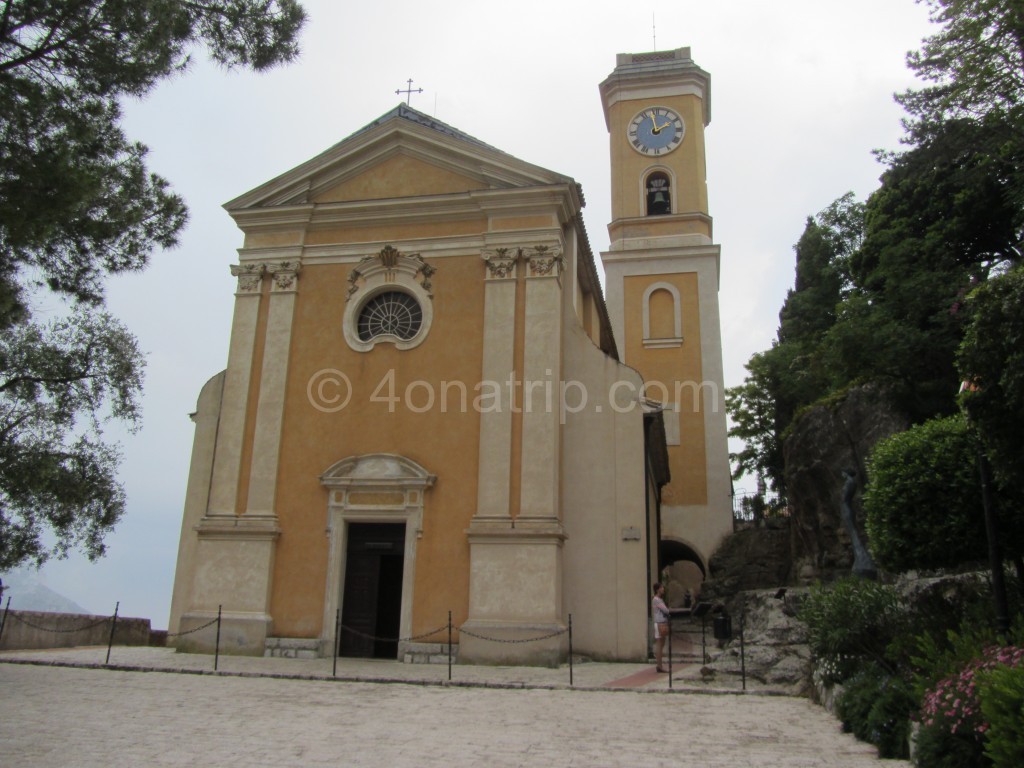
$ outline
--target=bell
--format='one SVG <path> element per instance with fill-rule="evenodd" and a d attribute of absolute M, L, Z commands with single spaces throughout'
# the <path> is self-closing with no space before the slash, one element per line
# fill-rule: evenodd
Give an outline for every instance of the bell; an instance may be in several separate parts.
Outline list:
<path fill-rule="evenodd" d="M 669 205 L 667 197 L 664 192 L 659 190 L 660 191 L 655 192 L 649 206 L 649 214 L 661 214 L 668 213 L 669 209 Z"/>

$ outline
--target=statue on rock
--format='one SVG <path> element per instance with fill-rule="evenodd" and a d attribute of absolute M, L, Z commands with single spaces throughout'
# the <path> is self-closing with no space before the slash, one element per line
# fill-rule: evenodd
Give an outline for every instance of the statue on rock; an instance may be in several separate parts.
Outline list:
<path fill-rule="evenodd" d="M 843 470 L 844 481 L 840 505 L 841 518 L 844 526 L 850 536 L 854 553 L 854 561 L 851 572 L 856 576 L 872 579 L 877 579 L 877 570 L 869 551 L 862 542 L 856 527 L 854 515 L 852 508 L 852 500 L 857 488 L 857 474 L 855 470 L 847 468 Z"/>

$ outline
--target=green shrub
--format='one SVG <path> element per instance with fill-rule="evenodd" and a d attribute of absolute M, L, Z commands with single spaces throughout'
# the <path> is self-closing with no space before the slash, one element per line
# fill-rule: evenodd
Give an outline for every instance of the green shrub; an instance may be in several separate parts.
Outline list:
<path fill-rule="evenodd" d="M 929 421 L 880 441 L 874 448 L 868 460 L 868 481 L 863 500 L 870 549 L 880 567 L 899 572 L 919 568 L 929 569 L 953 567 L 965 562 L 983 559 L 987 554 L 982 503 L 976 464 L 977 440 L 963 416 L 959 414 Z"/>
<path fill-rule="evenodd" d="M 841 682 L 853 675 L 868 661 L 887 667 L 886 648 L 893 638 L 900 608 L 899 596 L 894 588 L 871 581 L 858 578 L 847 578 L 826 586 L 817 585 L 810 590 L 799 611 L 799 617 L 808 627 L 809 644 L 814 655 L 833 671 L 825 683 Z"/>
<path fill-rule="evenodd" d="M 910 714 L 917 706 L 908 684 L 875 664 L 867 664 L 844 684 L 843 694 L 839 700 L 837 712 L 845 730 L 852 733 L 859 739 L 877 745 L 881 758 L 904 758 L 908 756 L 908 739 L 910 728 Z"/>
<path fill-rule="evenodd" d="M 910 598 L 905 598 L 905 609 L 900 616 L 898 629 L 887 651 L 890 661 L 919 680 L 921 693 L 939 679 L 957 670 L 987 647 L 999 642 L 994 626 L 994 614 L 990 582 L 985 575 L 962 575 L 954 581 L 944 580 L 927 584 L 918 584 Z"/>
<path fill-rule="evenodd" d="M 923 725 L 918 733 L 914 758 L 914 764 L 922 768 L 990 768 L 992 763 L 985 755 L 980 740 L 971 734 L 952 733 L 947 729 L 939 725 L 927 726 Z"/>
<path fill-rule="evenodd" d="M 979 695 L 983 716 L 989 727 L 985 734 L 985 753 L 991 760 L 995 768 L 1019 768 L 1024 765 L 1024 666 L 1012 667 L 1000 666 L 984 674 Z"/>

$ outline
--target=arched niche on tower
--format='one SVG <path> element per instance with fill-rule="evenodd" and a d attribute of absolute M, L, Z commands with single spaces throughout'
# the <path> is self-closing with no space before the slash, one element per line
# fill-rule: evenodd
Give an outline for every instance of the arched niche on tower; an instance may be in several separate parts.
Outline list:
<path fill-rule="evenodd" d="M 670 282 L 659 281 L 649 285 L 644 292 L 642 299 L 642 318 L 643 346 L 650 348 L 677 347 L 683 344 L 681 298 L 678 288 Z"/>

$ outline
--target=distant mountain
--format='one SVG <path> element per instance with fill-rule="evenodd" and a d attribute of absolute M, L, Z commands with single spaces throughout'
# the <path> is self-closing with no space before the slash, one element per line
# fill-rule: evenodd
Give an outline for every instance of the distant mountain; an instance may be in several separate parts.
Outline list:
<path fill-rule="evenodd" d="M 51 589 L 42 583 L 35 569 L 17 569 L 0 575 L 4 586 L 3 605 L 7 605 L 7 598 L 11 597 L 10 606 L 12 610 L 40 611 L 49 612 L 87 614 L 93 614 L 76 603 Z"/>

